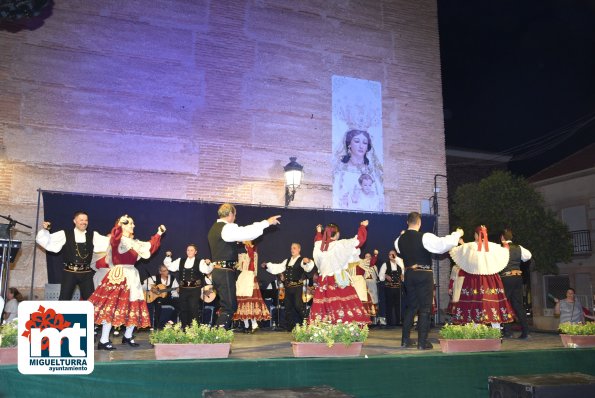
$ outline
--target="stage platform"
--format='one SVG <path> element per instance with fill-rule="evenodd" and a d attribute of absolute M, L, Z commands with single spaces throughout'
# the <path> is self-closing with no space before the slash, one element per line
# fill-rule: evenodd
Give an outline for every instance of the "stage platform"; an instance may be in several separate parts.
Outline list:
<path fill-rule="evenodd" d="M 0 366 L 0 392 L 2 397 L 159 397 L 163 396 L 186 397 L 201 397 L 205 390 L 277 389 L 319 386 L 329 386 L 346 394 L 358 397 L 488 397 L 488 377 L 552 373 L 579 372 L 595 375 L 595 349 L 564 349 L 557 334 L 533 332 L 528 340 L 504 339 L 501 352 L 480 353 L 442 354 L 438 343 L 437 328 L 430 335 L 434 350 L 400 349 L 401 328 L 373 329 L 358 358 L 293 358 L 290 344 L 291 334 L 283 331 L 261 330 L 254 334 L 237 333 L 228 359 L 156 361 L 145 330 L 138 333 L 137 340 L 142 346 L 134 348 L 117 344 L 118 349 L 110 352 L 96 351 L 95 372 L 86 376 L 39 376 L 21 375 L 15 365 Z M 111 339 L 119 344 L 121 337 Z"/>

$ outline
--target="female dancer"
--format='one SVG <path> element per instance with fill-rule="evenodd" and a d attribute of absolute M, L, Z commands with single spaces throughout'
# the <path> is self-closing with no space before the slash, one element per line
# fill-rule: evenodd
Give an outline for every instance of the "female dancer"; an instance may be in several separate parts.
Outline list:
<path fill-rule="evenodd" d="M 98 350 L 111 350 L 115 349 L 109 338 L 109 333 L 112 326 L 126 325 L 126 329 L 121 343 L 136 347 L 140 344 L 135 343 L 132 333 L 135 326 L 142 327 L 150 327 L 150 320 L 148 310 L 138 272 L 134 265 L 141 258 L 147 259 L 159 248 L 161 237 L 166 229 L 162 224 L 148 243 L 134 239 L 134 220 L 127 215 L 123 215 L 119 220 L 118 225 L 112 229 L 109 246 L 106 256 L 110 269 L 108 273 L 88 300 L 95 306 L 94 316 L 96 324 L 102 325 L 102 332 L 98 346 Z"/>
<path fill-rule="evenodd" d="M 363 324 L 369 324 L 371 321 L 354 288 L 349 283 L 349 278 L 346 271 L 350 262 L 358 261 L 360 252 L 359 248 L 364 244 L 367 236 L 367 229 L 368 221 L 366 220 L 360 223 L 357 236 L 353 238 L 339 240 L 339 228 L 334 224 L 329 224 L 322 234 L 322 226 L 318 224 L 313 254 L 314 259 L 319 271 L 318 285 L 315 291 L 308 322 L 319 320 L 333 323 L 342 322 L 350 322 L 354 321 Z"/>
<path fill-rule="evenodd" d="M 255 333 L 259 327 L 257 321 L 271 320 L 271 315 L 262 297 L 256 275 L 257 275 L 258 254 L 256 248 L 251 240 L 244 242 L 246 253 L 239 253 L 238 269 L 242 271 L 237 279 L 236 288 L 236 292 L 238 304 L 238 308 L 234 315 L 233 320 L 243 320 L 245 326 L 244 331 L 247 333 Z M 250 330 L 249 320 L 252 324 Z"/>

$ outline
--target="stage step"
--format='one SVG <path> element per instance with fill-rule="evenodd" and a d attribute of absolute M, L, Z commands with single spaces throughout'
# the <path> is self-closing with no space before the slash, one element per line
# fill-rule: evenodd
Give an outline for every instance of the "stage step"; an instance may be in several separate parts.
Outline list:
<path fill-rule="evenodd" d="M 233 390 L 204 390 L 202 396 L 205 398 L 259 398 L 263 397 L 288 398 L 349 398 L 354 396 L 348 395 L 331 387 L 325 386 L 316 386 L 314 387 L 305 387 L 281 389 L 255 389 Z"/>

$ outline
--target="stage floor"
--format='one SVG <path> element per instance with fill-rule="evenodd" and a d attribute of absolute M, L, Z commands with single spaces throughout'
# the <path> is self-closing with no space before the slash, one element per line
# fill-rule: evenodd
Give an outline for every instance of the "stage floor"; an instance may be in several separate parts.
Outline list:
<path fill-rule="evenodd" d="M 233 359 L 256 359 L 292 357 L 291 340 L 292 334 L 286 331 L 273 331 L 267 328 L 263 328 L 254 334 L 246 334 L 239 330 L 235 335 L 230 356 Z M 440 346 L 438 340 L 438 328 L 433 328 L 430 333 L 430 341 L 434 346 L 433 350 L 402 349 L 400 346 L 402 331 L 401 327 L 381 329 L 374 328 L 370 330 L 369 338 L 365 343 L 362 350 L 362 355 L 372 356 L 393 355 L 405 354 L 410 355 L 423 355 L 429 353 L 440 353 Z M 113 351 L 95 351 L 95 360 L 100 362 L 113 361 L 142 360 L 155 360 L 154 352 L 148 340 L 150 332 L 142 330 L 135 334 L 136 340 L 140 345 L 137 349 L 126 345 L 121 345 L 121 335 L 111 339 L 117 349 Z M 559 334 L 540 332 L 531 332 L 529 339 L 521 340 L 515 338 L 503 340 L 501 351 L 543 350 L 563 348 Z M 417 340 L 417 332 L 413 330 L 412 339 Z M 519 335 L 518 331 L 515 335 Z"/>

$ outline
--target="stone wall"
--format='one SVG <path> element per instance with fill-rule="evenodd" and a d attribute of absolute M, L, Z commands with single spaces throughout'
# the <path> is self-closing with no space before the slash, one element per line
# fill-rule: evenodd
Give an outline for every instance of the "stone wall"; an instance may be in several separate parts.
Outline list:
<path fill-rule="evenodd" d="M 283 166 L 295 155 L 306 171 L 305 182 L 291 206 L 322 208 L 332 204 L 331 145 L 331 79 L 334 74 L 378 81 L 382 83 L 386 210 L 394 213 L 420 209 L 420 201 L 432 195 L 434 174 L 446 174 L 437 9 L 435 0 L 365 1 L 181 1 L 83 1 L 67 0 L 54 3 L 51 16 L 37 30 L 0 31 L 0 210 L 27 224 L 35 225 L 38 189 L 88 193 L 283 205 Z M 11 285 L 26 287 L 30 285 L 34 235 L 19 227 L 14 238 L 23 240 L 23 248 L 11 274 Z M 448 220 L 445 183 L 441 191 L 440 234 L 447 233 Z M 45 282 L 45 261 L 42 250 L 38 250 L 35 286 L 41 288 Z M 442 285 L 449 277 L 445 270 Z"/>

